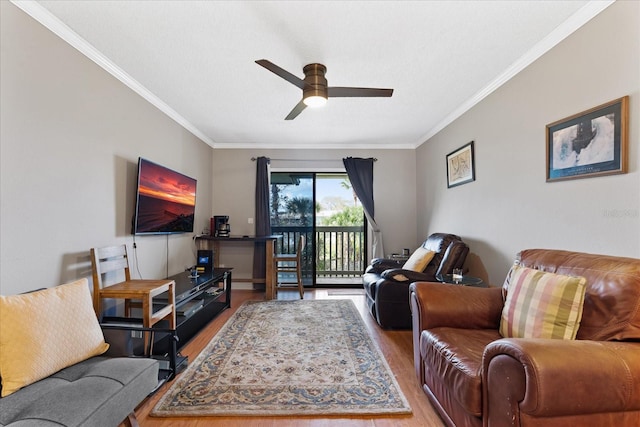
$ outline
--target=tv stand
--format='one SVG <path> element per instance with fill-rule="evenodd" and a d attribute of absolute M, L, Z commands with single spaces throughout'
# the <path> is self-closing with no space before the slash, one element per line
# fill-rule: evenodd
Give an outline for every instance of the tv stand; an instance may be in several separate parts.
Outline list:
<path fill-rule="evenodd" d="M 196 278 L 191 278 L 188 271 L 177 274 L 167 278 L 175 282 L 176 330 L 170 329 L 168 320 L 161 320 L 148 329 L 143 327 L 139 308 L 133 308 L 133 317 L 104 317 L 101 324 L 105 337 L 109 336 L 110 351 L 111 356 L 150 356 L 160 361 L 159 385 L 171 379 L 187 365 L 187 358 L 180 355 L 179 350 L 221 312 L 231 306 L 231 268 L 215 268 L 212 272 L 201 274 Z M 154 298 L 154 311 L 166 305 L 169 293 L 163 293 Z M 146 332 L 151 332 L 153 336 L 153 344 L 151 354 L 145 351 L 146 345 L 144 338 Z"/>
<path fill-rule="evenodd" d="M 176 332 L 178 338 L 177 347 L 178 352 L 192 338 L 196 335 L 211 321 L 225 309 L 231 307 L 231 268 L 215 268 L 212 272 L 202 273 L 196 277 L 192 277 L 190 272 L 186 271 L 167 278 L 175 281 Z M 155 342 L 153 353 L 159 355 L 166 355 L 170 349 L 169 337 L 167 336 Z M 157 299 L 162 302 L 162 295 Z"/>

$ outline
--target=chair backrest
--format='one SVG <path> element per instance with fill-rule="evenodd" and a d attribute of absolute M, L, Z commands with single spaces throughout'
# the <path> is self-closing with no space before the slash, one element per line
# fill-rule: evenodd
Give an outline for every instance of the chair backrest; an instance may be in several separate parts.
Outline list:
<path fill-rule="evenodd" d="M 586 277 L 587 283 L 583 312 L 576 339 L 601 340 L 640 340 L 640 259 L 557 250 L 541 249 L 526 249 L 517 254 L 516 262 L 521 266 L 558 274 Z M 508 292 L 510 272 L 503 286 L 503 290 Z"/>
<path fill-rule="evenodd" d="M 93 296 L 94 306 L 98 311 L 99 305 L 99 292 L 103 287 L 103 275 L 118 271 L 124 272 L 124 281 L 130 281 L 130 273 L 126 245 L 113 246 L 100 248 L 91 248 L 91 256 L 93 283 Z"/>
<path fill-rule="evenodd" d="M 298 244 L 296 250 L 297 261 L 299 265 L 302 261 L 302 256 L 304 249 L 306 241 L 306 239 L 305 235 L 301 233 L 298 240 Z"/>
<path fill-rule="evenodd" d="M 467 244 L 461 241 L 453 241 L 446 250 L 436 273 L 436 275 L 441 274 L 452 274 L 454 269 L 462 269 L 467 256 L 469 252 L 469 248 Z"/>
<path fill-rule="evenodd" d="M 459 236 L 453 234 L 443 233 L 432 233 L 422 245 L 423 248 L 435 252 L 435 255 L 422 272 L 434 276 L 437 274 L 450 274 L 454 268 L 461 268 L 465 260 L 468 253 L 468 246 L 463 242 Z M 450 250 L 448 249 L 453 245 L 455 246 Z"/>

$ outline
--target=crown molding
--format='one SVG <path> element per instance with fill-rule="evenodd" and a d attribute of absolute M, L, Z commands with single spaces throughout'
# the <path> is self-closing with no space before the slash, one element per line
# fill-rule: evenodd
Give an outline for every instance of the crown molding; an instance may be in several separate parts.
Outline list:
<path fill-rule="evenodd" d="M 11 2 L 41 24 L 120 81 L 198 138 L 213 148 L 215 143 L 197 128 L 163 101 L 106 57 L 92 45 L 34 0 L 11 0 Z"/>
<path fill-rule="evenodd" d="M 391 145 L 387 144 L 355 143 L 334 143 L 312 144 L 302 144 L 294 147 L 290 144 L 270 143 L 232 142 L 234 143 L 215 143 L 215 149 L 264 149 L 307 150 L 330 150 L 359 149 L 372 150 L 374 149 L 383 150 L 387 149 L 392 150 L 413 150 L 417 147 L 412 144 L 395 144 Z"/>
<path fill-rule="evenodd" d="M 416 143 L 415 148 L 417 148 L 434 136 L 508 81 L 585 24 L 615 2 L 615 0 L 595 0 L 589 2 L 539 42 L 529 51 L 517 60 L 499 76 L 447 116 L 435 126 Z"/>

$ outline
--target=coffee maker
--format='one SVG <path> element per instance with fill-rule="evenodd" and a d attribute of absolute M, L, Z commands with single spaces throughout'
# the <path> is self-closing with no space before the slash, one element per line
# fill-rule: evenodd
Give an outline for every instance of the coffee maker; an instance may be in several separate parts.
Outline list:
<path fill-rule="evenodd" d="M 214 216 L 211 220 L 211 231 L 215 237 L 229 237 L 230 233 L 229 216 Z"/>

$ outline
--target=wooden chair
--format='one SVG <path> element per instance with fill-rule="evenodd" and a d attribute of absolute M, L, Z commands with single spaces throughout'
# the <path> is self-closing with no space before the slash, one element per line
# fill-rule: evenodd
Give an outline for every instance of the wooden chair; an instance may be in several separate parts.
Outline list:
<path fill-rule="evenodd" d="M 295 254 L 274 254 L 274 267 L 276 279 L 276 289 L 281 288 L 278 279 L 278 273 L 296 273 L 297 284 L 301 299 L 304 299 L 304 289 L 302 281 L 302 255 L 306 240 L 304 235 L 300 234 Z"/>
<path fill-rule="evenodd" d="M 170 329 L 176 329 L 175 298 L 175 281 L 166 279 L 156 280 L 131 280 L 126 245 L 90 249 L 91 255 L 93 279 L 93 299 L 95 312 L 99 319 L 102 317 L 102 298 L 124 299 L 126 317 L 131 317 L 131 308 L 137 307 L 142 309 L 142 319 L 143 327 L 150 328 L 161 320 L 168 320 Z M 124 281 L 108 286 L 103 285 L 103 275 L 109 273 L 113 274 L 124 271 Z M 166 292 L 168 293 L 167 301 L 162 302 L 163 306 L 154 312 L 153 298 Z"/>

